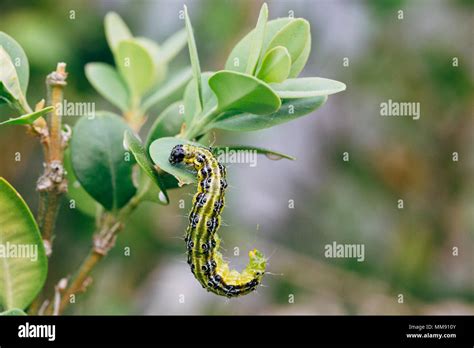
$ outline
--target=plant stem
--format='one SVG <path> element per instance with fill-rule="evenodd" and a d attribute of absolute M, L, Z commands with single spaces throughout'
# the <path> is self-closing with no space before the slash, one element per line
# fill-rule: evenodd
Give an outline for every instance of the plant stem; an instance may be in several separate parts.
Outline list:
<path fill-rule="evenodd" d="M 50 161 L 61 160 L 63 159 L 63 151 L 61 131 L 62 123 L 62 118 L 57 106 L 63 102 L 63 90 L 66 83 L 67 74 L 65 70 L 67 64 L 63 63 L 58 63 L 56 71 L 49 74 L 46 80 L 48 91 L 49 103 L 56 108 L 50 113 L 49 121 L 50 139 Z"/>
<path fill-rule="evenodd" d="M 195 117 L 188 128 L 186 128 L 183 138 L 191 140 L 192 139 L 193 139 L 200 134 L 200 133 L 204 128 L 214 117 L 220 113 L 220 111 L 217 106 L 215 106 L 210 109 L 204 114 L 200 115 L 199 117 Z M 195 121 L 196 119 L 200 119 L 196 122 Z"/>
<path fill-rule="evenodd" d="M 136 96 L 132 96 L 132 104 L 129 110 L 124 113 L 124 117 L 131 128 L 137 133 L 145 122 L 144 116 L 141 110 L 140 105 L 140 97 Z"/>
<path fill-rule="evenodd" d="M 63 153 L 68 141 L 70 134 L 63 134 L 61 130 L 62 128 L 62 117 L 57 106 L 63 102 L 63 90 L 66 85 L 66 80 L 67 76 L 65 63 L 58 63 L 56 70 L 49 74 L 46 79 L 46 83 L 48 96 L 48 101 L 50 105 L 54 106 L 54 110 L 50 113 L 48 123 L 41 117 L 34 122 L 30 129 L 31 132 L 39 137 L 43 148 L 44 160 L 44 171 L 37 181 L 36 188 L 39 193 L 39 203 L 37 217 L 37 221 L 41 232 L 46 253 L 48 257 L 52 254 L 52 245 L 54 234 L 54 228 L 62 196 L 67 190 L 66 172 L 63 165 Z M 44 294 L 44 288 L 34 300 L 29 309 L 29 313 L 33 314 L 37 314 L 40 309 L 40 304 Z M 36 111 L 44 108 L 44 99 L 35 106 Z M 29 107 L 26 102 L 25 105 Z"/>
<path fill-rule="evenodd" d="M 54 227 L 62 196 L 67 190 L 67 181 L 65 175 L 66 173 L 63 164 L 63 153 L 68 139 L 63 138 L 62 127 L 62 118 L 57 106 L 63 102 L 63 90 L 66 85 L 66 80 L 67 76 L 65 63 L 58 63 L 57 69 L 47 76 L 46 83 L 48 92 L 49 104 L 55 107 L 49 116 L 47 141 L 43 142 L 45 156 L 44 171 L 38 180 L 36 189 L 39 192 L 40 198 L 37 220 L 41 231 L 47 255 L 50 256 L 52 252 L 52 243 L 54 235 Z"/>
<path fill-rule="evenodd" d="M 85 285 L 90 273 L 95 266 L 104 256 L 104 255 L 98 252 L 94 249 L 92 249 L 81 265 L 76 276 L 73 279 L 73 281 L 67 289 L 63 293 L 60 300 L 59 304 L 59 308 L 55 309 L 56 313 L 58 314 L 62 313 L 67 306 L 70 300 L 71 296 L 82 290 L 85 291 Z M 54 306 L 51 306 L 50 309 L 53 310 Z"/>
<path fill-rule="evenodd" d="M 93 238 L 93 243 L 91 249 L 70 281 L 66 278 L 61 279 L 55 287 L 54 299 L 52 301 L 46 300 L 43 304 L 46 308 L 44 312 L 46 314 L 60 315 L 71 302 L 71 298 L 80 292 L 84 292 L 91 281 L 90 275 L 96 266 L 108 253 L 113 247 L 118 234 L 124 227 L 124 222 L 134 211 L 146 196 L 146 189 L 132 198 L 128 204 L 117 213 L 113 213 L 102 211 L 101 215 L 97 218 L 97 228 Z M 140 97 L 133 97 L 130 109 L 123 114 L 124 118 L 132 129 L 138 132 L 146 120 L 140 107 Z"/>
<path fill-rule="evenodd" d="M 146 193 L 145 191 L 141 194 L 133 197 L 128 204 L 119 211 L 118 214 L 104 213 L 101 218 L 97 231 L 94 235 L 93 245 L 91 249 L 68 286 L 62 287 L 58 285 L 57 288 L 61 289 L 59 305 L 56 309 L 52 301 L 46 310 L 46 314 L 61 314 L 69 304 L 72 296 L 85 291 L 90 282 L 90 275 L 100 260 L 102 260 L 114 246 L 117 235 L 124 227 L 125 220 L 131 215 L 141 202 Z M 61 279 L 60 283 L 65 281 Z"/>
<path fill-rule="evenodd" d="M 25 96 L 22 94 L 21 94 L 19 102 L 17 106 L 17 109 L 23 114 L 31 113 L 33 112 L 31 108 L 26 100 Z"/>
<path fill-rule="evenodd" d="M 46 253 L 49 257 L 52 253 L 52 245 L 53 233 L 57 216 L 59 209 L 59 205 L 61 196 L 59 194 L 52 192 L 40 192 L 40 199 L 38 213 L 38 221 L 42 235 Z"/>

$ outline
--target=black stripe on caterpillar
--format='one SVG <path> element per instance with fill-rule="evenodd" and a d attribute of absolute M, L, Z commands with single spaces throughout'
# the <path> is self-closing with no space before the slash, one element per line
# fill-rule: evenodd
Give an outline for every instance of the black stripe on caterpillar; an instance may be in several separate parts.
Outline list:
<path fill-rule="evenodd" d="M 184 144 L 175 146 L 172 150 L 168 161 L 174 165 L 180 163 L 190 166 L 197 172 L 198 184 L 198 190 L 193 199 L 193 207 L 189 214 L 189 224 L 186 230 L 185 238 L 188 262 L 194 275 L 203 287 L 216 294 L 229 297 L 235 297 L 247 294 L 255 290 L 260 283 L 265 272 L 266 260 L 263 254 L 255 249 L 249 252 L 249 262 L 246 268 L 241 272 L 229 269 L 228 263 L 224 261 L 219 249 L 220 240 L 217 232 L 221 220 L 220 216 L 224 207 L 225 190 L 227 186 L 226 177 L 226 169 L 214 156 L 211 151 L 202 147 Z"/>

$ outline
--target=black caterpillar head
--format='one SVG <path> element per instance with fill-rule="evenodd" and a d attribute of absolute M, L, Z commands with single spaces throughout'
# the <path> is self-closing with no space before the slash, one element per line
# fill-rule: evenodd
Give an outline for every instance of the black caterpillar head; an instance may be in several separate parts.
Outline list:
<path fill-rule="evenodd" d="M 172 164 L 174 164 L 182 162 L 185 156 L 185 151 L 183 147 L 183 145 L 179 144 L 180 145 L 176 145 L 172 150 L 170 154 L 169 161 Z"/>

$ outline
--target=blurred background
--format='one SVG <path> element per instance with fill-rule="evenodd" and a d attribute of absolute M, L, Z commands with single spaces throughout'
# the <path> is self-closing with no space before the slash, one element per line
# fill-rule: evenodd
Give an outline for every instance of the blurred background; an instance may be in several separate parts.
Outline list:
<path fill-rule="evenodd" d="M 309 116 L 263 131 L 244 133 L 216 132 L 217 144 L 236 143 L 262 146 L 297 156 L 297 161 L 271 161 L 261 156 L 256 167 L 236 163 L 229 167 L 227 207 L 220 232 L 225 254 L 238 269 L 246 264 L 248 250 L 256 247 L 270 257 L 267 275 L 257 293 L 231 300 L 205 292 L 190 273 L 182 240 L 193 187 L 172 191 L 169 207 L 146 203 L 135 212 L 111 253 L 95 270 L 93 284 L 66 313 L 77 314 L 474 314 L 474 157 L 472 151 L 474 144 L 474 1 L 431 1 L 269 0 L 270 19 L 287 16 L 304 17 L 311 23 L 312 53 L 301 76 L 318 76 L 343 81 L 348 90 L 330 97 L 326 105 Z M 96 109 L 117 110 L 97 95 L 85 78 L 84 65 L 95 60 L 114 64 L 103 31 L 103 16 L 109 11 L 120 13 L 135 35 L 148 37 L 160 42 L 185 25 L 177 16 L 185 1 L 32 1 L 1 0 L 0 29 L 15 38 L 25 48 L 31 67 L 28 99 L 33 103 L 45 96 L 44 78 L 61 61 L 67 62 L 69 74 L 66 100 L 96 102 Z M 246 0 L 187 0 L 203 71 L 221 70 L 232 47 L 255 25 L 262 2 Z M 27 135 L 22 127 L 0 128 L 0 173 L 18 189 L 35 213 L 37 204 L 35 182 L 42 170 L 42 152 L 37 140 Z M 49 289 L 62 276 L 73 272 L 89 250 L 95 220 L 64 202 L 60 212 L 49 278 Z M 380 104 L 389 100 L 421 103 L 421 117 L 380 117 Z M 324 246 L 333 242 L 365 245 L 365 260 L 325 258 Z M 189 64 L 186 48 L 172 64 L 175 69 Z M 0 108 L 0 120 L 7 119 L 12 113 Z M 179 199 L 185 199 L 185 210 L 178 206 Z M 123 256 L 125 247 L 130 247 L 131 256 Z M 15 152 L 21 152 L 21 161 L 15 161 Z M 459 160 L 453 162 L 453 152 L 458 152 Z M 75 10 L 75 20 L 70 19 L 70 10 Z M 74 125 L 74 116 L 64 121 Z M 398 207 L 400 198 L 404 203 L 403 210 Z M 150 115 L 150 122 L 160 113 Z M 237 247 L 241 255 L 233 256 Z"/>

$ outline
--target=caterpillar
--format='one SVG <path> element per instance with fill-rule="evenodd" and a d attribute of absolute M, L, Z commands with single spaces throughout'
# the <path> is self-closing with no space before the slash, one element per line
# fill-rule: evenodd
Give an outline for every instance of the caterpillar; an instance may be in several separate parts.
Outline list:
<path fill-rule="evenodd" d="M 221 220 L 220 216 L 223 210 L 225 190 L 227 186 L 226 177 L 226 169 L 224 165 L 218 162 L 210 150 L 202 147 L 184 144 L 178 144 L 172 150 L 169 157 L 169 162 L 173 165 L 180 163 L 191 167 L 197 172 L 198 184 L 198 189 L 192 200 L 193 206 L 189 214 L 189 221 L 184 238 L 187 250 L 187 261 L 195 277 L 204 288 L 218 295 L 229 297 L 235 297 L 247 294 L 255 290 L 262 280 L 266 266 L 266 260 L 263 254 L 255 249 L 249 252 L 249 262 L 246 268 L 240 273 L 236 270 L 230 270 L 228 263 L 224 261 L 223 256 L 219 251 L 220 239 L 217 233 Z"/>

